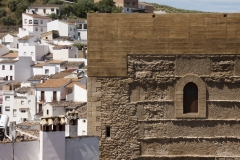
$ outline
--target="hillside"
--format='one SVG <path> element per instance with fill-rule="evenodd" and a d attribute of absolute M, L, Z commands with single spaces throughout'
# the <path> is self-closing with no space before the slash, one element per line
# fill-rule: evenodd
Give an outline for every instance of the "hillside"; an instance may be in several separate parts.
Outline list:
<path fill-rule="evenodd" d="M 157 11 L 163 11 L 167 13 L 205 13 L 207 12 L 193 10 L 189 10 L 181 9 L 165 5 L 154 3 L 149 3 L 145 2 L 143 3 L 149 4 L 154 6 L 154 10 Z"/>

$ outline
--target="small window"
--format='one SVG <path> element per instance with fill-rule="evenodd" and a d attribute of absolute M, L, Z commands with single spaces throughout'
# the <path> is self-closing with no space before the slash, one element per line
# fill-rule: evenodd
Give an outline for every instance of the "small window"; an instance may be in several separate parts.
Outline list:
<path fill-rule="evenodd" d="M 12 70 L 12 65 L 10 65 L 10 70 Z"/>
<path fill-rule="evenodd" d="M 15 109 L 13 109 L 13 117 L 16 117 L 17 115 L 17 110 Z"/>
<path fill-rule="evenodd" d="M 47 110 L 46 112 L 47 116 L 49 114 L 49 110 Z"/>
<path fill-rule="evenodd" d="M 32 24 L 32 20 L 29 20 L 29 24 Z"/>
<path fill-rule="evenodd" d="M 8 81 L 8 76 L 6 76 L 5 80 Z"/>
<path fill-rule="evenodd" d="M 32 55 L 34 55 L 32 51 L 31 54 Z"/>
<path fill-rule="evenodd" d="M 72 28 L 70 26 L 70 31 L 72 31 Z"/>
<path fill-rule="evenodd" d="M 87 120 L 83 120 L 83 123 L 87 122 L 85 121 Z"/>
<path fill-rule="evenodd" d="M 87 24 L 84 24 L 84 29 L 87 29 Z"/>
<path fill-rule="evenodd" d="M 54 8 L 51 8 L 51 11 L 54 12 Z"/>
<path fill-rule="evenodd" d="M 28 100 L 28 104 L 32 103 L 31 102 L 31 100 Z"/>
<path fill-rule="evenodd" d="M 24 52 L 24 55 L 26 55 L 26 52 Z"/>
<path fill-rule="evenodd" d="M 38 27 L 37 28 L 36 26 L 35 31 L 38 31 Z"/>
<path fill-rule="evenodd" d="M 10 96 L 5 96 L 5 101 L 10 101 Z"/>
<path fill-rule="evenodd" d="M 24 19 L 24 23 L 27 24 L 27 19 Z"/>
<path fill-rule="evenodd" d="M 5 109 L 5 111 L 10 111 L 10 106 L 6 106 Z"/>
<path fill-rule="evenodd" d="M 187 84 L 186 84 L 184 88 L 184 92 L 183 103 L 184 109 L 183 113 L 197 113 L 198 111 L 198 89 L 197 85 L 191 82 Z"/>
<path fill-rule="evenodd" d="M 127 8 L 127 11 L 129 11 L 129 8 Z"/>
<path fill-rule="evenodd" d="M 41 32 L 43 32 L 43 28 L 41 28 Z"/>
<path fill-rule="evenodd" d="M 24 105 L 24 101 L 21 101 L 21 105 Z"/>
<path fill-rule="evenodd" d="M 45 69 L 45 74 L 49 74 L 49 69 Z"/>
<path fill-rule="evenodd" d="M 26 110 L 21 110 L 21 113 L 26 113 Z"/>
<path fill-rule="evenodd" d="M 45 39 L 48 39 L 48 37 L 45 37 Z"/>
<path fill-rule="evenodd" d="M 73 30 L 75 31 L 77 29 L 74 28 Z"/>
<path fill-rule="evenodd" d="M 43 24 L 43 20 L 41 20 L 40 23 Z"/>
<path fill-rule="evenodd" d="M 13 76 L 10 76 L 10 80 L 13 80 Z"/>
<path fill-rule="evenodd" d="M 2 70 L 5 70 L 5 65 L 2 65 Z"/>
<path fill-rule="evenodd" d="M 38 20 L 34 20 L 34 24 L 38 24 Z"/>
<path fill-rule="evenodd" d="M 110 137 L 110 126 L 107 126 L 106 129 L 106 137 Z"/>

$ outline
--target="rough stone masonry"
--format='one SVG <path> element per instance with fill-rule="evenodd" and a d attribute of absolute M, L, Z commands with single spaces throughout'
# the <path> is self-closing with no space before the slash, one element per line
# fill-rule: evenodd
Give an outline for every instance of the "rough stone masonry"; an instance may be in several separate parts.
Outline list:
<path fill-rule="evenodd" d="M 112 160 L 121 159 L 153 160 L 160 159 L 179 159 L 196 160 L 200 159 L 235 160 L 240 159 L 240 40 L 240 14 L 164 14 L 160 15 L 144 14 L 88 14 L 88 21 L 88 134 L 100 136 L 100 159 Z M 190 83 L 197 85 L 197 112 L 185 113 L 185 87 Z"/>

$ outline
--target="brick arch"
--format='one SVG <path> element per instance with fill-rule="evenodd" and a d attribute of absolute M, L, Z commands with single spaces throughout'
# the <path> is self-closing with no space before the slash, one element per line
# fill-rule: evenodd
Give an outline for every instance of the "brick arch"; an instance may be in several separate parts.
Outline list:
<path fill-rule="evenodd" d="M 192 74 L 182 77 L 177 83 L 175 89 L 175 117 L 178 118 L 206 118 L 206 87 L 205 83 L 199 76 Z M 190 113 L 184 114 L 183 111 L 183 94 L 184 94 L 183 90 L 186 84 L 190 82 L 192 82 L 196 84 L 198 88 L 198 113 Z"/>

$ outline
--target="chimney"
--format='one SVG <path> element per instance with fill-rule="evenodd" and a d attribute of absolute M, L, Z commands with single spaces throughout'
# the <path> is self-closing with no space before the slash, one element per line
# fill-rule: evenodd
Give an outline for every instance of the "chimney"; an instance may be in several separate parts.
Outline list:
<path fill-rule="evenodd" d="M 67 117 L 66 132 L 65 130 L 66 137 L 74 137 L 78 136 L 78 112 L 76 111 L 72 111 L 67 113 Z"/>
<path fill-rule="evenodd" d="M 16 121 L 12 121 L 13 122 L 10 122 L 9 129 L 10 139 L 11 137 L 13 142 L 14 142 L 16 138 Z"/>

